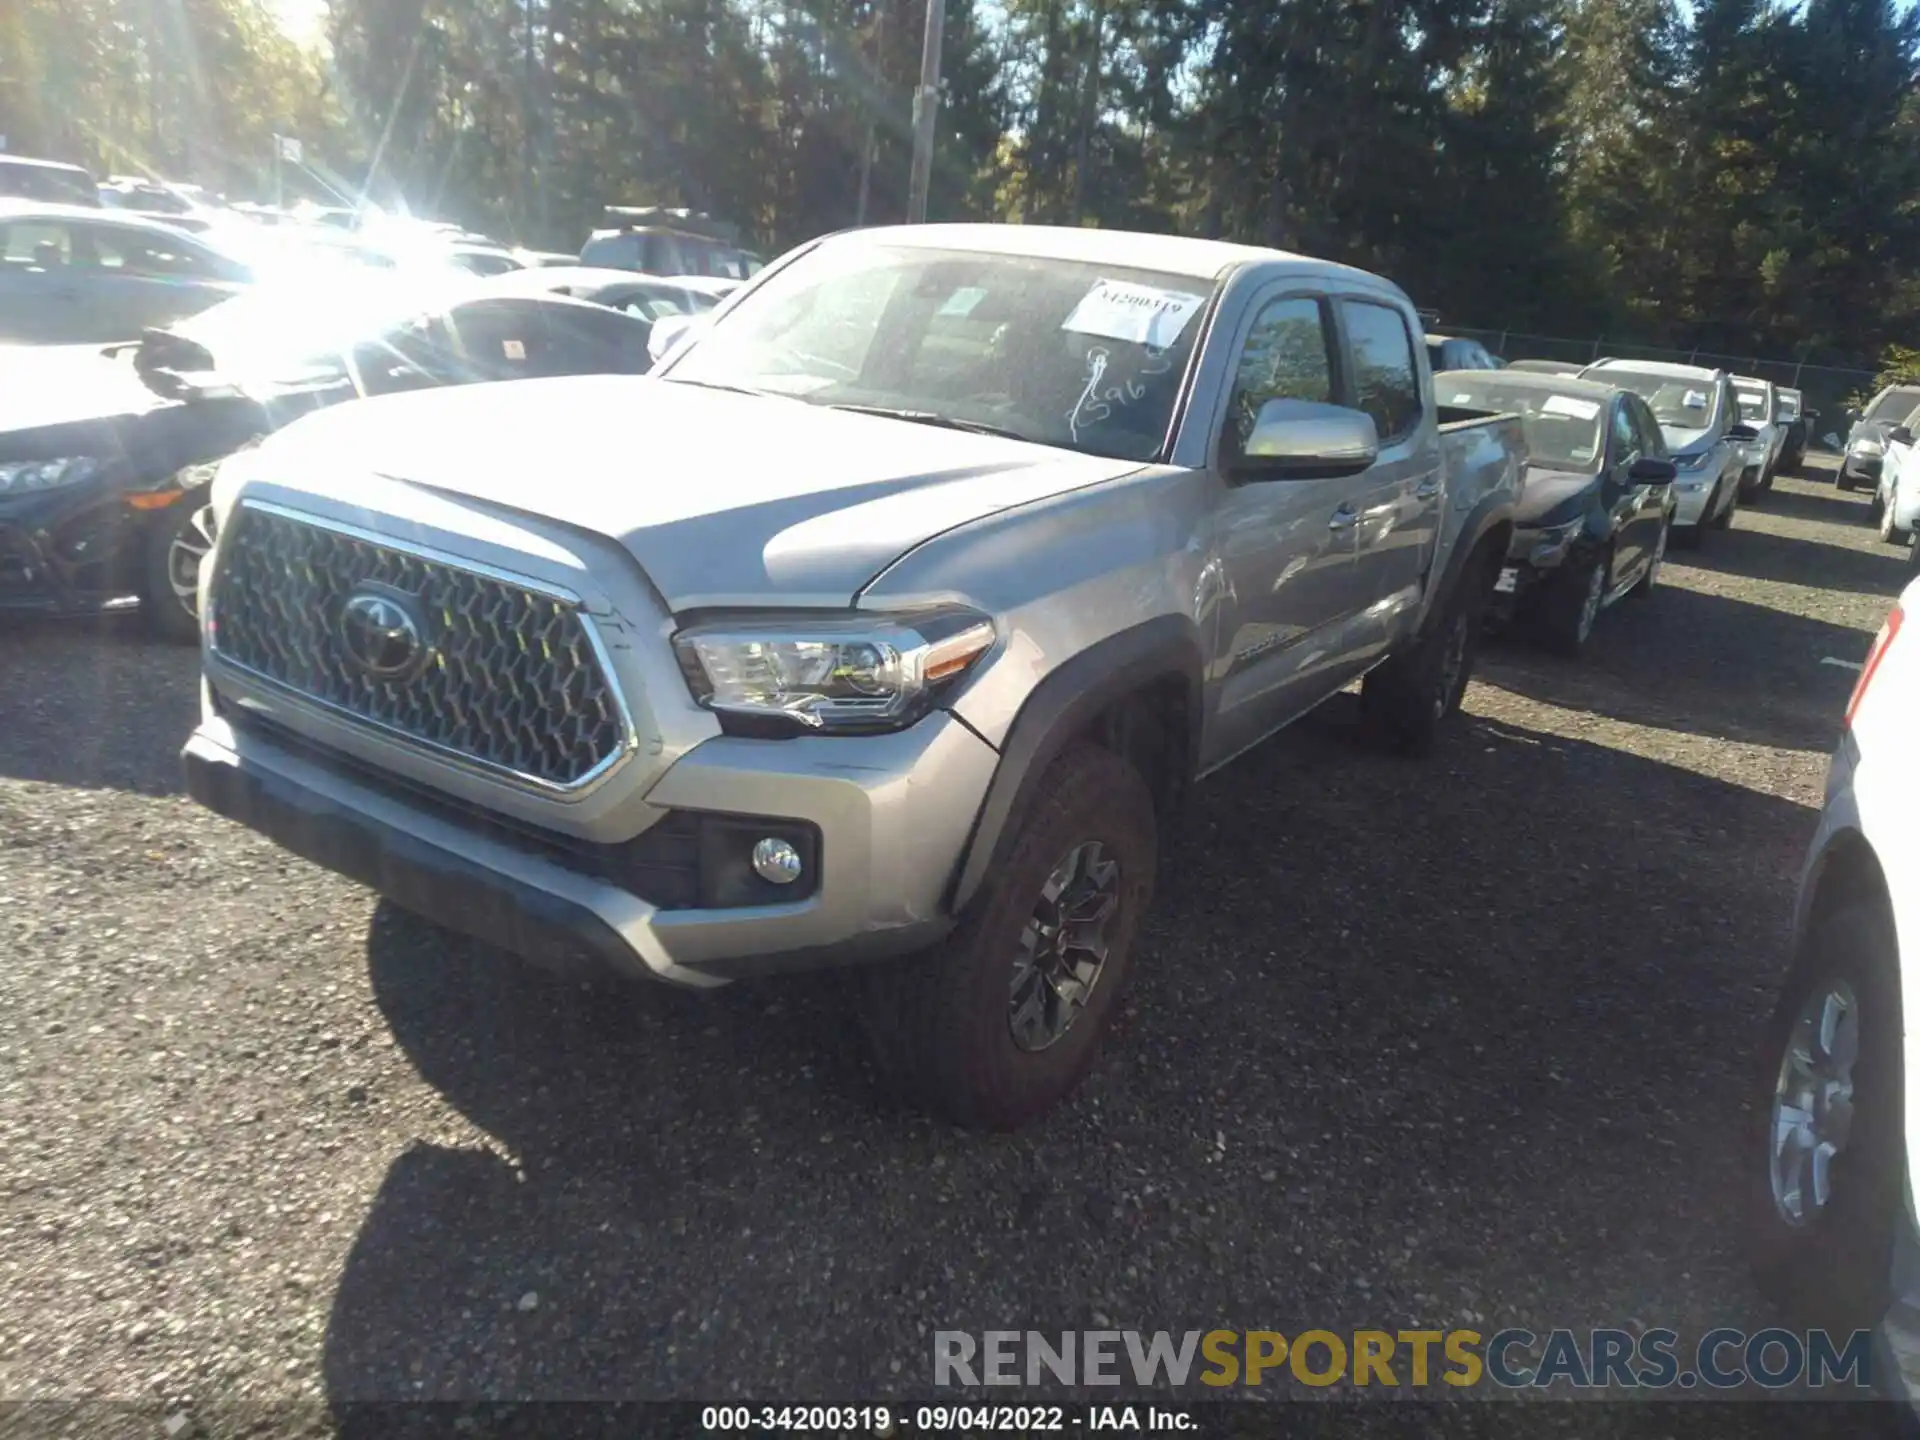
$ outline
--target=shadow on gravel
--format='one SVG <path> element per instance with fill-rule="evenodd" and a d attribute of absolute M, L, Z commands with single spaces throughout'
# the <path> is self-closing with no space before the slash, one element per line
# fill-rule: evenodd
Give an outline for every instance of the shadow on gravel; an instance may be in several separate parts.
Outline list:
<path fill-rule="evenodd" d="M 1420 766 L 1363 753 L 1348 741 L 1354 706 L 1345 697 L 1201 790 L 1177 837 L 1114 1042 L 1078 1097 L 1017 1137 L 970 1136 L 879 1106 L 832 976 L 710 992 L 580 990 L 383 907 L 366 945 L 374 997 L 405 1055 L 501 1151 L 423 1142 L 394 1157 L 339 1278 L 324 1345 L 324 1386 L 333 1401 L 432 1398 L 900 1399 L 929 1394 L 933 1329 L 1278 1327 L 1455 1324 L 1467 1306 L 1493 1324 L 1670 1323 L 1681 1329 L 1760 1322 L 1734 1247 L 1746 1058 L 1775 975 L 1809 813 L 1795 804 L 1599 746 L 1474 720 Z"/>
<path fill-rule="evenodd" d="M 1869 496 L 1863 492 L 1842 492 L 1832 487 L 1833 472 L 1821 472 L 1803 477 L 1807 484 L 1823 484 L 1828 488 L 1817 490 L 1775 488 L 1759 505 L 1752 507 L 1757 511 L 1814 522 L 1861 528 L 1871 534 Z M 1716 535 L 1707 541 L 1709 549 L 1720 536 Z"/>
<path fill-rule="evenodd" d="M 82 788 L 111 788 L 152 795 L 177 794 L 183 790 L 179 752 L 198 717 L 198 651 L 146 639 L 133 613 L 80 621 L 47 622 L 0 619 L 0 722 L 5 732 L 0 748 L 0 776 Z"/>
<path fill-rule="evenodd" d="M 1675 563 L 1696 569 L 1830 590 L 1894 597 L 1915 575 L 1906 555 L 1874 540 L 1872 548 L 1853 548 L 1802 536 L 1788 536 L 1742 527 L 1724 536 L 1716 535 L 1706 549 L 1675 557 Z"/>
<path fill-rule="evenodd" d="M 1786 749 L 1828 753 L 1837 741 L 1841 716 L 1856 675 L 1852 671 L 1820 663 L 1825 656 L 1860 662 L 1872 639 L 1862 631 L 1721 595 L 1664 585 L 1648 601 L 1625 600 L 1603 615 L 1583 656 L 1571 661 L 1547 654 L 1515 634 L 1485 648 L 1476 678 L 1506 691 L 1564 708 L 1633 724 Z M 1728 572 L 1740 570 L 1739 554 L 1725 560 Z"/>

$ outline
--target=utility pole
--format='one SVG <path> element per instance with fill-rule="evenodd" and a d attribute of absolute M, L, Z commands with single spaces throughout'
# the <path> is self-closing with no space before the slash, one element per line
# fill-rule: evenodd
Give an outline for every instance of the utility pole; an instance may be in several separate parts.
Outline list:
<path fill-rule="evenodd" d="M 872 166 L 875 160 L 876 128 L 871 109 L 876 97 L 869 94 L 869 117 L 866 124 L 862 153 L 856 226 L 867 225 Z M 872 74 L 876 89 L 884 86 L 886 67 L 886 28 L 887 12 L 883 7 L 878 13 L 876 24 L 875 60 Z"/>
<path fill-rule="evenodd" d="M 914 132 L 908 215 L 908 223 L 924 223 L 926 219 L 938 106 L 942 39 L 944 24 L 944 0 L 927 0 L 920 82 L 914 105 Z"/>

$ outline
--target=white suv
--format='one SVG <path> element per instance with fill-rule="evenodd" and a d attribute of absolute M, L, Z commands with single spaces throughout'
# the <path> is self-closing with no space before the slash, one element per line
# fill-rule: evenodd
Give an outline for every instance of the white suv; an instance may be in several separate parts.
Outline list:
<path fill-rule="evenodd" d="M 1913 1170 L 1920 1148 L 1910 1137 L 1920 1118 L 1920 1094 L 1908 1095 L 1920 1063 L 1909 1063 L 1905 1049 L 1920 1040 L 1920 745 L 1920 621 L 1920 581 L 1897 602 L 1864 661 L 1829 772 L 1824 813 L 1809 853 L 1796 906 L 1793 960 L 1763 1044 L 1748 1168 L 1750 1248 L 1761 1285 L 1808 1324 L 1845 1329 L 1878 1327 L 1875 1373 L 1883 1385 L 1904 1376 L 1899 1357 L 1920 1355 L 1920 1232 L 1915 1226 Z M 1920 1398 L 1920 1366 L 1906 1384 Z"/>

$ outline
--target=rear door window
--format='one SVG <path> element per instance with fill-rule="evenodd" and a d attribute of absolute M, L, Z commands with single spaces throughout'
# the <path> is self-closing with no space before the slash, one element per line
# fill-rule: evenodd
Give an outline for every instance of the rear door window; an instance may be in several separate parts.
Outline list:
<path fill-rule="evenodd" d="M 1412 337 L 1399 310 L 1377 302 L 1347 299 L 1340 303 L 1348 343 L 1355 394 L 1355 406 L 1373 417 L 1383 445 L 1409 436 L 1419 423 L 1423 410 Z"/>

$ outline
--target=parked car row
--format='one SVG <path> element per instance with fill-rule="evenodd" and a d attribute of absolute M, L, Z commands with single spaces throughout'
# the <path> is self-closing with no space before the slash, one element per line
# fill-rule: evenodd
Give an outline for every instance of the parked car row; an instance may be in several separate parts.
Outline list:
<path fill-rule="evenodd" d="M 144 623 L 161 637 L 196 642 L 198 561 L 210 544 L 204 512 L 214 463 L 307 414 L 346 401 L 416 389 L 534 377 L 646 371 L 653 318 L 714 304 L 707 296 L 664 288 L 654 300 L 610 308 L 557 291 L 520 293 L 449 274 L 434 295 L 415 277 L 365 277 L 349 288 L 316 292 L 261 286 L 169 327 L 149 329 L 141 341 L 109 347 L 0 347 L 0 609 L 51 614 L 87 613 L 136 595 Z"/>

